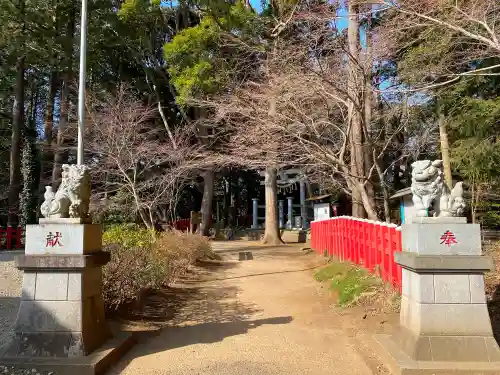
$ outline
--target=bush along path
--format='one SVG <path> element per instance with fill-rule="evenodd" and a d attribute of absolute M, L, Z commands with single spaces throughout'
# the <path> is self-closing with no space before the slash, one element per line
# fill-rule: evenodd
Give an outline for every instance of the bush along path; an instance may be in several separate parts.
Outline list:
<path fill-rule="evenodd" d="M 111 252 L 111 260 L 103 269 L 103 295 L 107 311 L 113 312 L 138 300 L 144 292 L 160 290 L 173 283 L 186 272 L 189 266 L 193 264 L 199 259 L 203 259 L 212 256 L 211 247 L 207 239 L 201 236 L 172 230 L 159 233 L 133 225 L 118 225 L 107 228 L 103 235 L 104 250 Z"/>
<path fill-rule="evenodd" d="M 367 365 L 350 338 L 345 333 L 339 321 L 341 317 L 331 309 L 331 302 L 325 288 L 312 277 L 314 271 L 326 262 L 323 258 L 300 250 L 300 245 L 295 246 L 242 248 L 222 253 L 223 262 L 204 262 L 182 278 L 182 283 L 166 291 L 167 296 L 157 295 L 145 302 L 144 309 L 146 315 L 157 325 L 161 325 L 162 329 L 154 334 L 139 334 L 139 344 L 130 351 L 109 374 L 115 375 L 139 374 L 143 375 L 158 374 L 250 375 L 291 374 L 329 375 L 334 374 L 367 375 L 373 373 L 373 368 Z M 242 251 L 246 257 L 240 257 Z"/>

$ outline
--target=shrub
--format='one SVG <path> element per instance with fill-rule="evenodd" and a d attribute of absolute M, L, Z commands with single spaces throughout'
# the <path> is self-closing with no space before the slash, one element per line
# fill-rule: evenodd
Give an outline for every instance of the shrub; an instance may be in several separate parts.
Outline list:
<path fill-rule="evenodd" d="M 211 255 L 211 246 L 206 238 L 193 234 L 186 234 L 176 231 L 167 231 L 157 235 L 157 239 L 153 240 L 151 232 L 145 229 L 141 229 L 136 226 L 119 225 L 111 228 L 104 233 L 103 240 L 106 250 L 111 252 L 111 261 L 103 268 L 103 294 L 107 310 L 116 310 L 122 306 L 138 299 L 143 291 L 160 289 L 174 282 L 185 273 L 189 266 L 197 260 Z"/>
<path fill-rule="evenodd" d="M 119 245 L 123 248 L 128 249 L 137 248 L 150 247 L 154 241 L 155 236 L 150 230 L 133 223 L 123 224 L 111 225 L 106 228 L 103 234 L 103 245 Z"/>

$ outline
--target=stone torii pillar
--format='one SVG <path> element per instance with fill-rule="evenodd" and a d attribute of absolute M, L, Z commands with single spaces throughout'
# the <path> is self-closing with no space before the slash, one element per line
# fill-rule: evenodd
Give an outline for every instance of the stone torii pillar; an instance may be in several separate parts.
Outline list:
<path fill-rule="evenodd" d="M 284 202 L 283 200 L 279 200 L 278 202 L 279 216 L 279 228 L 283 228 L 284 226 Z"/>
<path fill-rule="evenodd" d="M 292 229 L 293 227 L 293 197 L 287 197 L 288 215 L 287 225 L 288 229 Z"/>
<path fill-rule="evenodd" d="M 306 197 L 306 189 L 305 182 L 302 178 L 299 183 L 300 187 L 300 203 L 301 221 L 301 225 L 302 229 L 306 229 L 307 225 L 307 218 Z"/>
<path fill-rule="evenodd" d="M 252 228 L 258 228 L 258 198 L 253 198 L 252 201 Z"/>

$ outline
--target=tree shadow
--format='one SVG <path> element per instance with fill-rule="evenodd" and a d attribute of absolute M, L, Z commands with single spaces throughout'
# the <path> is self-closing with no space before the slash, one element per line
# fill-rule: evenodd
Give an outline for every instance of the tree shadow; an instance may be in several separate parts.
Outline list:
<path fill-rule="evenodd" d="M 493 334 L 498 344 L 500 345 L 500 284 L 495 286 L 495 289 L 491 297 L 487 302 L 488 310 L 492 326 Z"/>
<path fill-rule="evenodd" d="M 253 306 L 244 305 L 238 301 L 237 296 L 239 288 L 232 286 L 209 285 L 214 275 L 225 277 L 225 270 L 239 266 L 238 262 L 198 262 L 194 269 L 184 275 L 175 286 L 167 287 L 161 290 L 147 292 L 139 303 L 134 303 L 126 306 L 111 317 L 130 324 L 139 323 L 139 327 L 145 324 L 159 329 L 176 324 L 184 324 L 188 322 L 198 322 L 202 323 L 217 322 L 223 322 L 236 319 L 244 319 L 260 311 Z"/>
<path fill-rule="evenodd" d="M 19 297 L 8 297 L 2 296 L 0 300 L 0 356 L 1 356 L 5 347 L 10 341 L 12 337 L 13 333 L 12 329 L 16 319 L 18 311 L 21 298 Z"/>
<path fill-rule="evenodd" d="M 140 335 L 138 345 L 130 351 L 120 363 L 113 369 L 113 373 L 120 373 L 136 358 L 196 344 L 208 344 L 220 342 L 228 337 L 247 334 L 249 330 L 265 325 L 281 325 L 290 323 L 293 319 L 290 315 L 270 318 L 253 320 L 236 320 L 224 322 L 219 321 L 209 322 L 183 326 L 172 326 L 156 332 L 147 334 Z"/>
<path fill-rule="evenodd" d="M 198 270 L 184 278 L 181 286 L 170 288 L 149 295 L 133 318 L 137 321 L 154 324 L 157 330 L 142 329 L 135 333 L 139 342 L 111 372 L 118 374 L 134 359 L 152 354 L 197 344 L 206 344 L 219 342 L 228 337 L 247 334 L 250 330 L 263 325 L 274 324 L 288 324 L 294 319 L 290 316 L 282 316 L 263 319 L 255 319 L 255 315 L 262 311 L 254 304 L 244 303 L 237 298 L 240 290 L 237 286 L 215 284 L 209 280 L 205 280 L 205 274 L 200 274 Z M 210 277 L 222 276 L 220 270 L 224 270 L 227 265 L 221 265 L 219 269 L 216 265 L 210 264 L 207 271 Z M 196 284 L 202 280 L 203 284 Z"/>

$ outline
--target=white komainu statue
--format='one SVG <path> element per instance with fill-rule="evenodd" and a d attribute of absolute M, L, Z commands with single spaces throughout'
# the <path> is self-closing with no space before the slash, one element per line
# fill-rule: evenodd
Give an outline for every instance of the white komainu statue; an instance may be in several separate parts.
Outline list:
<path fill-rule="evenodd" d="M 46 191 L 44 195 L 45 200 L 41 207 L 41 213 L 46 218 L 87 218 L 88 216 L 91 189 L 90 170 L 86 165 L 68 165 L 64 164 L 62 167 L 62 182 L 55 194 L 50 186 L 46 186 Z"/>
<path fill-rule="evenodd" d="M 434 201 L 434 216 L 439 217 L 462 216 L 465 208 L 465 202 L 463 198 L 463 183 L 459 182 L 450 190 L 444 181 L 443 165 L 442 160 L 436 160 L 432 162 L 428 160 L 417 161 L 412 164 L 412 182 L 411 189 L 413 196 L 413 201 L 418 217 L 427 217 L 430 206 Z"/>

